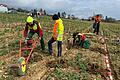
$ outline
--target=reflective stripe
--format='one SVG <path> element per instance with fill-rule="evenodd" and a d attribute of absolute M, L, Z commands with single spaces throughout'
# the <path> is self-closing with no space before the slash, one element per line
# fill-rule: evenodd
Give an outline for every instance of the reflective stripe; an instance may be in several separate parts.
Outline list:
<path fill-rule="evenodd" d="M 63 39 L 63 34 L 59 34 L 57 38 L 58 41 L 62 41 Z"/>
<path fill-rule="evenodd" d="M 25 72 L 26 70 L 26 62 L 24 61 L 23 60 L 21 64 L 22 66 L 22 72 Z"/>
<path fill-rule="evenodd" d="M 37 26 L 36 23 L 33 27 L 29 26 L 28 29 L 31 30 L 29 29 L 37 30 Z"/>
<path fill-rule="evenodd" d="M 63 34 L 64 30 L 64 28 L 63 23 L 61 19 L 57 19 L 59 20 L 56 20 L 56 23 L 60 24 L 58 26 L 58 34 Z"/>
<path fill-rule="evenodd" d="M 37 25 L 36 24 L 33 26 L 33 30 L 37 30 Z"/>
<path fill-rule="evenodd" d="M 39 25 L 42 30 L 41 24 L 40 26 L 40 22 L 38 25 Z"/>
<path fill-rule="evenodd" d="M 58 34 L 57 40 L 59 41 L 62 41 L 63 37 L 64 30 L 64 26 L 62 21 L 63 20 L 59 19 L 55 21 L 57 22 L 55 23 L 59 23 L 58 24 L 57 30 Z"/>

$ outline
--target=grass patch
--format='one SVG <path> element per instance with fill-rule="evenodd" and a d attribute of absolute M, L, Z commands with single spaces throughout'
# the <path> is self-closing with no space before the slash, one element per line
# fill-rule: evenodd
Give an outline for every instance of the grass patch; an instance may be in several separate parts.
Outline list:
<path fill-rule="evenodd" d="M 88 69 L 88 66 L 86 62 L 81 59 L 81 57 L 80 53 L 78 53 L 75 58 L 74 60 L 70 60 L 69 63 L 69 65 L 75 68 L 77 68 L 75 67 L 79 68 L 81 73 L 85 73 Z"/>
<path fill-rule="evenodd" d="M 58 80 L 80 80 L 80 75 L 78 73 L 70 72 L 65 72 L 60 69 L 61 68 L 56 68 L 52 74 L 48 76 L 47 80 L 51 80 L 52 78 L 53 77 Z"/>
<path fill-rule="evenodd" d="M 0 50 L 0 56 L 2 56 L 8 54 L 8 50 L 3 49 L 5 50 Z"/>
<path fill-rule="evenodd" d="M 5 34 L 4 32 L 0 32 L 1 37 L 2 35 L 6 35 Z"/>
<path fill-rule="evenodd" d="M 4 61 L 0 61 L 0 65 L 5 65 L 7 63 Z"/>
<path fill-rule="evenodd" d="M 2 75 L 1 77 L 0 75 L 0 80 L 14 80 L 14 76 L 12 75 Z"/>
<path fill-rule="evenodd" d="M 20 48 L 19 44 L 19 40 L 15 40 L 15 41 L 11 43 L 10 42 L 8 46 L 10 51 L 18 50 Z"/>

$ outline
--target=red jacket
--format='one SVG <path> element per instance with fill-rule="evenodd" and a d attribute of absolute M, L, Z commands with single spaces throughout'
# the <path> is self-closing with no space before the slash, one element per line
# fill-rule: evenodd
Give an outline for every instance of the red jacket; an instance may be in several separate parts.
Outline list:
<path fill-rule="evenodd" d="M 31 32 L 37 33 L 38 32 L 39 33 L 39 37 L 42 37 L 43 34 L 42 31 L 40 24 L 36 21 L 33 21 L 33 24 L 29 26 L 29 24 L 27 22 L 26 25 L 24 32 L 24 37 L 27 37 L 27 33 L 29 29 L 30 31 Z M 34 31 L 33 26 L 35 26 L 36 24 L 37 28 L 36 31 L 35 29 Z"/>
<path fill-rule="evenodd" d="M 85 40 L 86 39 L 86 35 L 84 34 L 82 34 L 81 40 Z"/>

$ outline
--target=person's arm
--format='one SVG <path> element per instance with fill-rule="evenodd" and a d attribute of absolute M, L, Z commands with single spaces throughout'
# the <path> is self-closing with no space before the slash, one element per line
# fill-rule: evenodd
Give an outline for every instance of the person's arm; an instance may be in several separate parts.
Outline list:
<path fill-rule="evenodd" d="M 24 37 L 26 38 L 27 37 L 28 29 L 28 24 L 26 24 L 24 32 Z"/>
<path fill-rule="evenodd" d="M 86 39 L 86 35 L 84 34 L 82 34 L 81 40 L 85 40 Z"/>
<path fill-rule="evenodd" d="M 43 33 L 40 23 L 38 23 L 39 35 L 39 37 L 43 38 L 42 37 Z"/>
<path fill-rule="evenodd" d="M 58 23 L 56 23 L 54 24 L 53 35 L 54 39 L 57 39 L 58 34 L 57 30 L 58 26 Z"/>

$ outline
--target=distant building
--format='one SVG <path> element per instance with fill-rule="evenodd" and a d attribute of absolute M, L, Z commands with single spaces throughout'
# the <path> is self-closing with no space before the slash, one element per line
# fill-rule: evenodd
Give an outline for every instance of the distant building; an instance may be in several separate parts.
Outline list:
<path fill-rule="evenodd" d="M 37 12 L 39 16 L 46 15 L 46 11 L 41 8 L 40 11 Z"/>
<path fill-rule="evenodd" d="M 0 5 L 0 12 L 8 12 L 8 9 L 7 5 L 1 4 Z"/>

